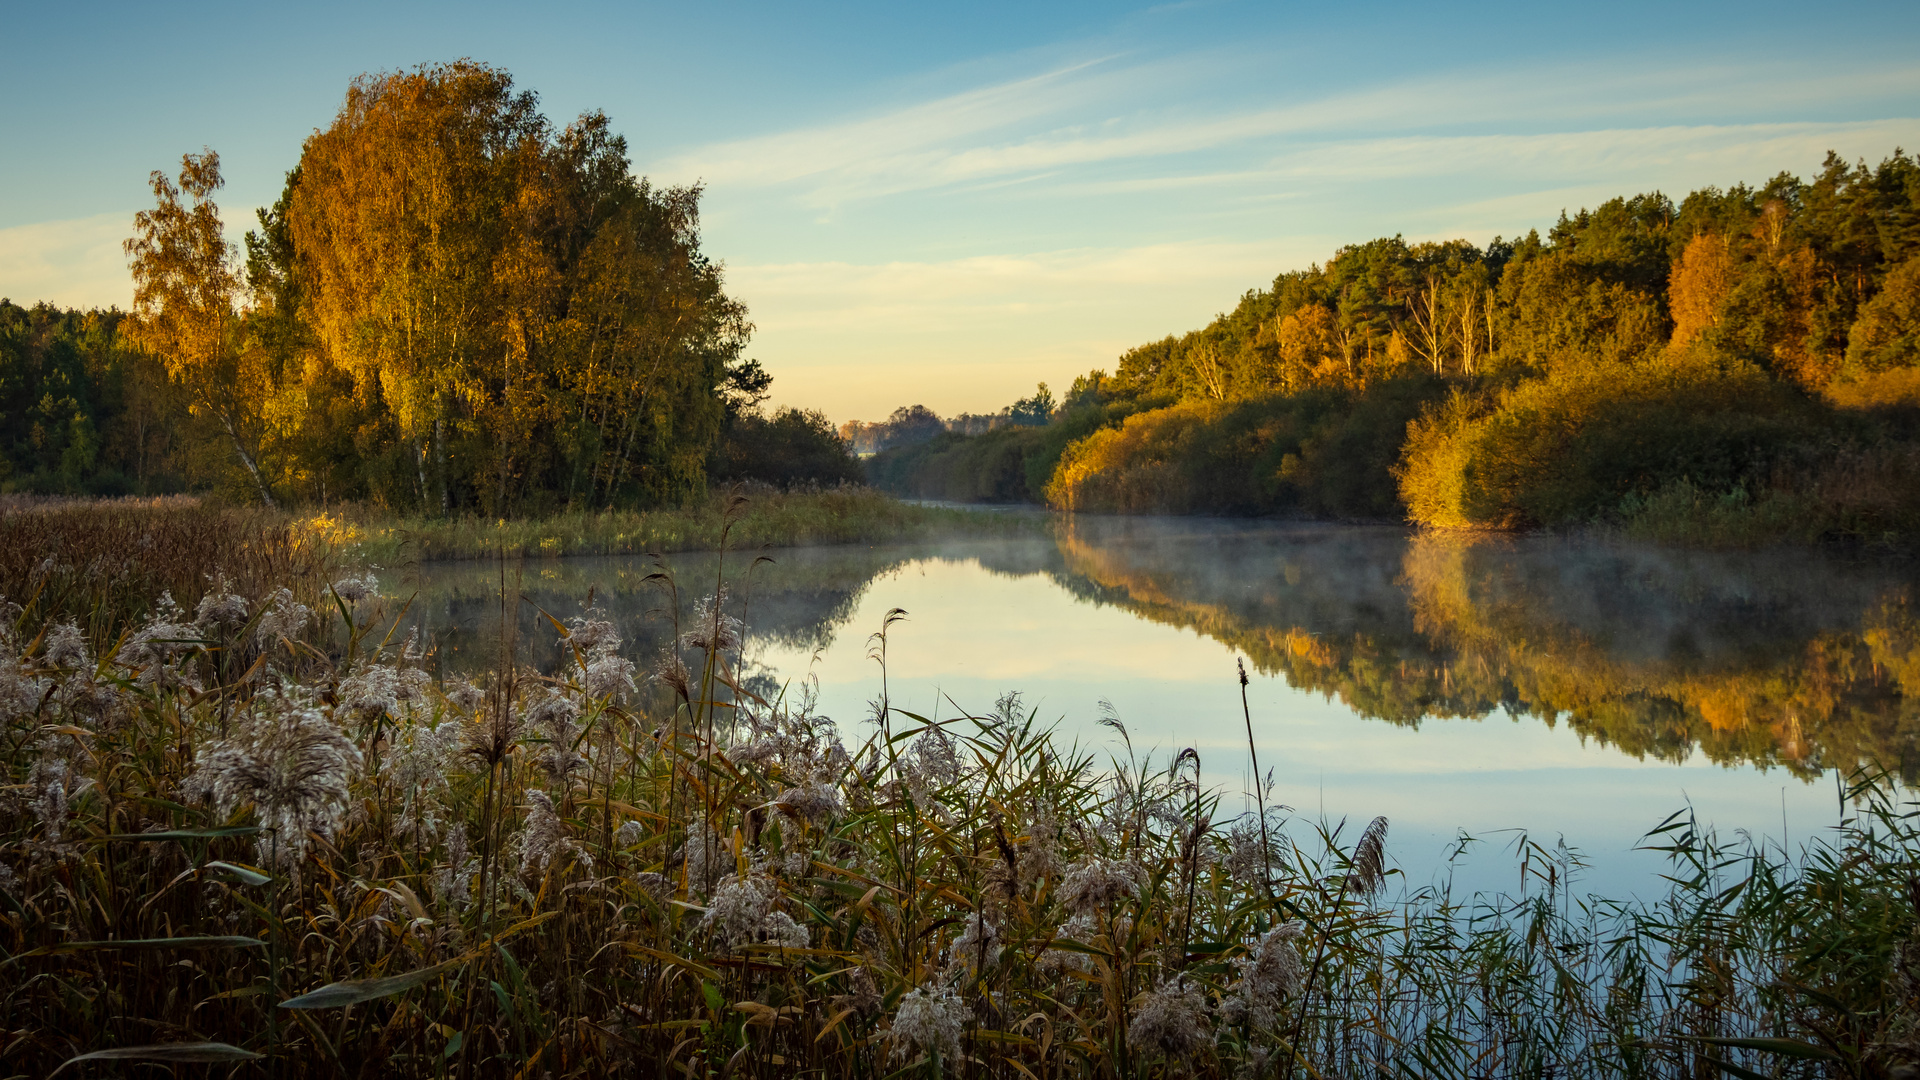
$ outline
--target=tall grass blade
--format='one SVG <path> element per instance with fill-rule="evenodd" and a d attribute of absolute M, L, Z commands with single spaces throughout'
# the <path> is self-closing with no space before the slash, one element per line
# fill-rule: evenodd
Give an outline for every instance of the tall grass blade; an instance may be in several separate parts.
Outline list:
<path fill-rule="evenodd" d="M 57 1075 L 73 1065 L 90 1061 L 150 1061 L 170 1063 L 236 1063 L 262 1059 L 262 1055 L 222 1042 L 199 1042 L 143 1045 L 95 1051 L 68 1059 L 50 1075 Z"/>
<path fill-rule="evenodd" d="M 370 979 L 342 981 L 326 985 L 308 993 L 281 1002 L 278 1007 L 296 1009 L 323 1009 L 344 1007 L 369 1001 L 401 992 L 423 984 L 465 963 L 466 958 L 459 958 L 402 975 Z"/>

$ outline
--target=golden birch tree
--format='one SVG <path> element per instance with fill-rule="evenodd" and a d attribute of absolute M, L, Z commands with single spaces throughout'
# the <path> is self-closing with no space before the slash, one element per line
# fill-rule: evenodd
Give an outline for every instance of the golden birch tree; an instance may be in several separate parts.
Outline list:
<path fill-rule="evenodd" d="M 200 154 L 184 154 L 177 184 L 158 169 L 149 176 L 157 206 L 135 214 L 135 235 L 124 242 L 135 285 L 132 316 L 122 325 L 130 343 L 161 358 L 170 377 L 185 389 L 193 414 L 210 419 L 222 431 L 264 505 L 277 505 L 257 460 L 257 418 L 248 402 L 257 401 L 263 389 L 259 372 L 243 373 L 238 303 L 242 290 L 237 247 L 228 242 L 213 194 L 223 185 L 218 154 L 207 148 Z"/>

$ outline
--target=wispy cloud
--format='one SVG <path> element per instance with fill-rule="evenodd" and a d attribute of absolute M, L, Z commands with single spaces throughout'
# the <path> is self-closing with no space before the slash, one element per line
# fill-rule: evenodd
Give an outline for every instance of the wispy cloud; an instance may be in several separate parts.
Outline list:
<path fill-rule="evenodd" d="M 1292 244 L 1191 242 L 1121 248 L 985 255 L 942 261 L 898 261 L 867 265 L 838 262 L 730 265 L 728 272 L 729 289 L 750 304 L 762 326 L 775 325 L 782 331 L 822 331 L 866 335 L 981 327 L 981 320 L 1022 323 L 1052 313 L 1105 307 L 1121 296 L 1146 291 L 1191 290 L 1217 294 L 1222 285 L 1271 276 L 1277 258 L 1290 256 Z"/>
<path fill-rule="evenodd" d="M 1169 109 L 1150 90 L 1156 82 L 1191 76 L 1194 63 L 1170 61 L 1134 65 L 1106 58 L 979 88 L 870 117 L 697 148 L 648 169 L 671 178 L 702 177 L 717 187 L 787 187 L 803 206 L 824 207 L 857 200 L 1104 164 L 1176 157 L 1243 146 L 1250 153 L 1273 153 L 1291 139 L 1347 140 L 1420 134 L 1439 141 L 1462 129 L 1581 125 L 1600 120 L 1599 131 L 1534 136 L 1486 135 L 1483 139 L 1531 139 L 1535 142 L 1480 143 L 1508 155 L 1552 156 L 1556 146 L 1598 147 L 1609 133 L 1621 136 L 1615 152 L 1646 152 L 1630 143 L 1636 127 L 1603 123 L 1621 118 L 1675 120 L 1715 113 L 1815 112 L 1834 103 L 1920 94 L 1920 69 L 1902 65 L 1837 72 L 1821 68 L 1786 70 L 1777 65 L 1581 65 L 1466 75 L 1446 74 L 1332 94 L 1274 92 L 1280 99 L 1262 108 L 1244 108 L 1245 95 L 1214 95 L 1242 107 Z M 1476 143 L 1411 140 L 1396 143 L 1407 155 L 1440 145 L 1469 152 Z M 1720 130 L 1674 125 L 1656 130 L 1683 134 Z"/>
<path fill-rule="evenodd" d="M 895 406 L 919 400 L 944 412 L 993 410 L 1030 391 L 1037 379 L 1061 385 L 1093 367 L 1112 369 L 1118 355 L 1136 344 L 1199 325 L 1249 285 L 1270 279 L 1275 269 L 1320 253 L 1330 242 L 1314 238 L 1297 242 L 1202 242 L 986 255 L 942 261 L 896 261 L 868 265 L 840 262 L 733 264 L 728 269 L 729 290 L 747 302 L 759 327 L 753 350 L 776 373 L 775 394 L 784 403 L 828 407 L 836 418 L 883 416 Z"/>
<path fill-rule="evenodd" d="M 1062 66 L 1033 76 L 985 86 L 859 119 L 714 144 L 650 164 L 648 172 L 670 180 L 702 179 L 714 184 L 773 185 L 855 168 L 861 163 L 915 156 L 916 151 L 992 131 L 1089 102 L 1100 94 L 1105 80 L 1098 77 L 1111 62 L 1097 59 Z"/>
<path fill-rule="evenodd" d="M 1680 180 L 1703 167 L 1712 169 L 1724 184 L 1754 164 L 1796 160 L 1816 165 L 1826 150 L 1883 153 L 1920 135 L 1920 118 L 1893 118 L 1874 121 L 1642 127 L 1513 135 L 1414 136 L 1350 141 L 1305 148 L 1279 158 L 1264 176 L 1323 177 L 1340 179 L 1481 174 L 1494 170 L 1501 176 L 1530 179 L 1601 175 L 1660 169 Z"/>
<path fill-rule="evenodd" d="M 121 244 L 130 231 L 133 214 L 129 211 L 61 221 L 45 222 L 0 229 L 0 295 L 23 305 L 41 301 L 76 307 L 128 306 L 133 290 Z"/>

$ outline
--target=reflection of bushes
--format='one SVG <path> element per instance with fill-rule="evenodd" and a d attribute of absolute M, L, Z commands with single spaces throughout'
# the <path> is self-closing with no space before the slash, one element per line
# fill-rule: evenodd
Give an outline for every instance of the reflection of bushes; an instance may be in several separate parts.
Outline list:
<path fill-rule="evenodd" d="M 561 617 L 575 612 L 580 599 L 592 595 L 603 615 L 641 655 L 650 655 L 673 637 L 675 620 L 690 617 L 693 597 L 680 595 L 680 611 L 670 610 L 674 595 L 649 577 L 662 566 L 651 561 L 626 558 L 581 558 L 533 562 L 507 569 L 506 584 L 526 600 L 506 613 L 512 624 L 503 628 L 498 598 L 500 567 L 476 562 L 441 563 L 423 569 L 409 617 L 437 644 L 436 660 L 447 672 L 462 673 L 485 669 L 496 661 L 492 648 L 507 628 L 529 662 L 542 669 L 560 662 L 563 650 L 552 642 L 545 611 Z M 769 552 L 773 562 L 754 565 L 752 557 L 735 554 L 723 564 L 728 588 L 739 604 L 753 642 L 803 652 L 829 647 L 873 581 L 897 568 L 921 548 L 876 548 L 848 545 Z M 716 553 L 696 551 L 667 558 L 663 566 L 680 580 L 712 583 L 723 568 Z"/>
<path fill-rule="evenodd" d="M 1340 570 L 1322 551 L 1290 585 L 1263 576 L 1236 576 L 1229 555 L 1218 568 L 1190 568 L 1177 559 L 1138 560 L 1125 549 L 1070 535 L 1062 539 L 1069 589 L 1153 621 L 1197 630 L 1245 653 L 1256 667 L 1300 689 L 1327 694 L 1365 715 L 1408 725 L 1430 716 L 1482 717 L 1499 708 L 1557 723 L 1634 755 L 1681 762 L 1698 750 L 1715 761 L 1783 765 L 1800 775 L 1874 762 L 1909 776 L 1920 774 L 1911 741 L 1920 734 L 1920 712 L 1906 690 L 1920 685 L 1920 635 L 1907 598 L 1809 575 L 1781 583 L 1778 597 L 1755 596 L 1745 576 L 1720 585 L 1709 555 L 1673 564 L 1655 553 L 1574 554 L 1556 546 L 1538 559 L 1503 540 L 1479 541 L 1456 534 L 1416 536 L 1405 550 L 1398 585 L 1376 589 Z"/>

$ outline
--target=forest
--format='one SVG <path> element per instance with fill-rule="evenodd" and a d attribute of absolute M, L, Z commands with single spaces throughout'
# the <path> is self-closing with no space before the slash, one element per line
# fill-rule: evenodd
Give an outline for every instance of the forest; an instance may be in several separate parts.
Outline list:
<path fill-rule="evenodd" d="M 136 288 L 131 312 L 0 304 L 0 485 L 19 492 L 103 495 L 214 491 L 248 503 L 322 505 L 351 500 L 406 513 L 513 515 L 672 504 L 702 495 L 709 481 L 754 477 L 782 484 L 854 481 L 858 469 L 820 413 L 762 410 L 771 377 L 743 352 L 753 328 L 744 306 L 725 292 L 721 265 L 700 249 L 698 186 L 659 188 L 632 176 L 625 141 L 598 112 L 557 127 L 504 71 L 465 61 L 356 79 L 332 124 L 308 137 L 278 199 L 238 246 L 229 242 L 215 197 L 223 181 L 216 151 L 186 154 L 177 175 L 152 173 L 153 208 L 138 214 L 126 246 Z"/>
<path fill-rule="evenodd" d="M 1614 199 L 1513 240 L 1412 242 L 1396 236 L 1340 248 L 1325 264 L 1283 273 L 1198 330 L 1141 345 L 1075 381 L 1046 426 L 901 440 L 869 462 L 874 482 L 897 492 L 964 500 L 1033 501 L 1078 511 L 1270 514 L 1409 520 L 1431 526 L 1517 528 L 1615 524 L 1656 538 L 1737 542 L 1746 537 L 1909 535 L 1920 516 L 1920 165 L 1898 150 L 1874 167 L 1830 156 L 1811 181 L 1783 173 L 1762 184 L 1695 190 L 1677 203 L 1658 192 Z"/>

